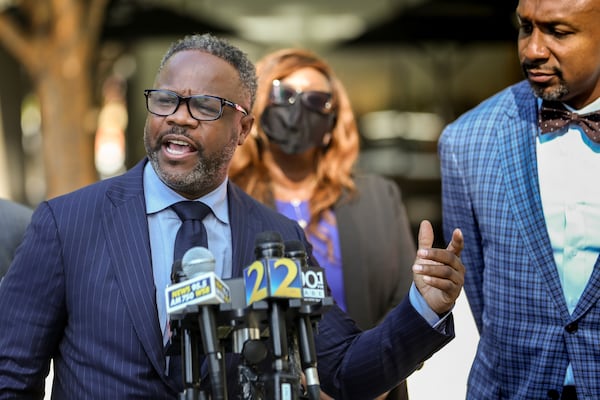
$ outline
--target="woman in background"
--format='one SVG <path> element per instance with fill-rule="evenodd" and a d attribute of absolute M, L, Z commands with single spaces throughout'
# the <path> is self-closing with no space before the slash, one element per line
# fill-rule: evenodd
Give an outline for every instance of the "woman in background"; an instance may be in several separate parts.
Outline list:
<path fill-rule="evenodd" d="M 253 110 L 256 120 L 252 133 L 241 147 L 237 149 L 230 168 L 229 178 L 258 200 L 272 207 L 302 225 L 314 249 L 314 255 L 325 270 L 327 282 L 338 305 L 349 313 L 363 330 L 373 327 L 408 293 L 412 280 L 415 245 L 410 226 L 398 186 L 392 181 L 377 175 L 357 173 L 356 168 L 360 139 L 354 114 L 344 87 L 326 62 L 310 51 L 299 49 L 284 49 L 266 55 L 257 63 L 258 87 L 256 102 Z M 382 398 L 398 400 L 409 398 L 404 383 Z"/>

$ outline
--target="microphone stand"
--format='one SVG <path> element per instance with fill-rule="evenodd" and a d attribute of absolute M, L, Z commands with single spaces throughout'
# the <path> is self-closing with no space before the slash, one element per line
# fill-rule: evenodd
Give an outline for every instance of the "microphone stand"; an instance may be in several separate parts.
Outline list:
<path fill-rule="evenodd" d="M 295 377 L 289 373 L 289 359 L 285 320 L 283 306 L 276 301 L 273 301 L 270 306 L 269 321 L 273 355 L 274 357 L 271 381 L 267 388 L 267 395 L 269 399 L 277 400 L 286 399 L 297 399 L 297 390 L 293 390 L 299 385 L 294 385 Z"/>
<path fill-rule="evenodd" d="M 177 315 L 171 318 L 172 335 L 171 339 L 172 343 L 179 342 L 180 345 L 181 357 L 172 357 L 170 362 L 180 362 L 183 384 L 183 391 L 179 393 L 178 400 L 209 400 L 205 393 L 201 388 L 201 381 L 199 360 L 200 352 L 197 336 L 197 330 L 194 326 L 193 320 L 185 315 Z"/>
<path fill-rule="evenodd" d="M 220 304 L 219 325 L 220 330 L 227 329 L 226 336 L 231 339 L 227 342 L 230 352 L 240 355 L 241 361 L 237 366 L 238 374 L 238 383 L 240 390 L 240 400 L 258 400 L 265 399 L 263 388 L 259 381 L 259 372 L 258 367 L 266 358 L 268 354 L 268 349 L 265 343 L 261 338 L 261 332 L 267 329 L 268 302 L 264 301 L 258 301 L 249 306 L 246 305 L 244 280 L 240 277 L 225 281 L 232 291 L 231 303 Z"/>
<path fill-rule="evenodd" d="M 298 350 L 300 358 L 300 363 L 306 379 L 306 395 L 309 400 L 320 400 L 320 383 L 317 368 L 317 359 L 313 331 L 316 327 L 322 314 L 332 303 L 332 298 L 325 296 L 325 280 L 322 268 L 308 267 L 306 251 L 302 242 L 294 240 L 285 242 L 285 256 L 295 261 L 300 265 L 303 275 L 303 296 L 294 319 Z M 304 292 L 306 288 L 309 292 Z"/>
<path fill-rule="evenodd" d="M 185 312 L 177 314 L 171 318 L 172 334 L 172 341 L 180 340 L 181 358 L 181 366 L 184 389 L 179 395 L 179 400 L 209 400 L 206 393 L 201 388 L 201 378 L 199 360 L 200 354 L 200 350 L 197 337 L 198 335 L 198 330 L 194 325 L 193 320 Z M 172 266 L 171 279 L 173 284 L 183 282 L 187 278 L 182 269 L 181 260 L 177 260 Z M 170 361 L 177 361 L 176 358 Z"/>
<path fill-rule="evenodd" d="M 300 375 L 294 374 L 290 370 L 286 324 L 286 313 L 287 309 L 286 304 L 290 301 L 284 298 L 280 299 L 270 298 L 268 302 L 269 304 L 269 313 L 268 313 L 271 348 L 274 359 L 272 365 L 272 371 L 264 377 L 266 398 L 270 400 L 298 400 L 300 389 Z M 256 242 L 255 252 L 258 259 L 265 261 L 264 265 L 268 264 L 269 259 L 281 259 L 284 255 L 284 245 L 280 234 L 276 232 L 263 232 Z"/>
<path fill-rule="evenodd" d="M 218 342 L 216 330 L 216 320 L 212 309 L 207 306 L 202 306 L 198 318 L 201 329 L 201 334 L 202 344 L 208 368 L 209 378 L 212 390 L 212 400 L 227 400 L 227 388 L 225 384 L 226 379 L 225 374 L 225 366 L 223 353 Z"/>

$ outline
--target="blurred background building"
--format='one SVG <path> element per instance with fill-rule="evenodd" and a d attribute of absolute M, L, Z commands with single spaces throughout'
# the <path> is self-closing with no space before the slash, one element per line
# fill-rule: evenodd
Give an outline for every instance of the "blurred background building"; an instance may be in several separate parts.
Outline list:
<path fill-rule="evenodd" d="M 348 89 L 358 119 L 363 140 L 360 168 L 392 177 L 401 187 L 415 232 L 421 219 L 429 218 L 437 229 L 438 245 L 442 245 L 439 166 L 435 145 L 443 126 L 500 89 L 521 79 L 516 52 L 515 0 L 76 0 L 0 0 L 0 195 L 35 207 L 41 201 L 124 171 L 145 155 L 142 140 L 145 111 L 143 89 L 151 87 L 160 58 L 170 43 L 185 34 L 208 31 L 225 37 L 245 50 L 254 61 L 273 49 L 291 46 L 307 47 L 328 59 Z M 452 391 L 452 373 L 459 374 L 459 393 L 464 387 L 468 365 L 461 370 L 446 364 L 447 383 L 436 376 L 436 386 Z M 472 359 L 476 337 L 462 336 L 457 357 Z M 438 362 L 452 364 L 453 352 L 448 359 L 436 355 Z M 473 330 L 470 319 L 457 329 Z M 430 378 L 419 370 L 414 381 Z M 435 397 L 412 397 L 416 400 Z"/>
<path fill-rule="evenodd" d="M 226 37 L 246 51 L 254 61 L 268 51 L 285 46 L 309 47 L 329 60 L 347 87 L 359 121 L 363 140 L 360 168 L 393 177 L 401 186 L 415 227 L 426 216 L 436 225 L 440 220 L 439 193 L 439 168 L 436 152 L 436 141 L 444 125 L 497 90 L 520 79 L 516 50 L 513 16 L 516 1 L 478 0 L 261 0 L 72 0 L 64 2 L 52 0 L 0 0 L 0 56 L 0 195 L 34 206 L 44 199 L 121 172 L 143 156 L 142 134 L 145 112 L 142 90 L 151 85 L 160 57 L 170 42 L 188 33 L 209 31 Z M 42 86 L 24 66 L 4 25 L 11 24 L 35 44 L 20 50 L 39 60 L 56 56 L 60 67 L 66 72 L 74 62 L 60 55 L 61 47 L 55 44 L 56 51 L 36 55 L 50 40 L 51 35 L 73 21 L 52 17 L 60 3 L 64 7 L 95 3 L 104 3 L 98 27 L 97 45 L 90 64 L 89 86 L 42 97 L 35 88 Z M 61 116 L 42 112 L 43 104 L 67 97 L 75 102 L 80 91 L 89 91 L 90 103 L 81 132 L 64 133 L 61 140 L 44 131 Z M 34 13 L 40 9 L 50 16 L 41 29 L 35 26 L 43 18 Z M 55 113 L 80 115 L 84 112 L 69 108 L 55 111 Z M 96 175 L 80 177 L 77 172 L 91 167 Z M 57 160 L 72 161 L 67 167 L 55 166 Z M 83 148 L 75 140 L 84 135 Z M 67 40 L 55 34 L 54 41 Z"/>

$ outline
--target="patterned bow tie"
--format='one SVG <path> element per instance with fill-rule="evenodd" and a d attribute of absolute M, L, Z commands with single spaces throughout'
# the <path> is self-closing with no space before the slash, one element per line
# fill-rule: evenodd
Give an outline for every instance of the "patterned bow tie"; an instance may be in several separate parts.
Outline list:
<path fill-rule="evenodd" d="M 542 134 L 556 131 L 562 129 L 571 123 L 576 124 L 581 127 L 587 136 L 596 143 L 600 143 L 600 112 L 595 112 L 584 114 L 579 114 L 568 111 L 561 102 L 554 102 L 544 101 L 539 112 L 538 121 Z"/>

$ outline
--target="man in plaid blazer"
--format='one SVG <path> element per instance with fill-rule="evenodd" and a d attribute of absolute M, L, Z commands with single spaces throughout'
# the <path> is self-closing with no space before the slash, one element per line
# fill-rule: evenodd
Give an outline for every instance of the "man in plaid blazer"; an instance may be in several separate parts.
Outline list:
<path fill-rule="evenodd" d="M 516 8 L 520 26 L 518 44 L 521 64 L 527 79 L 500 92 L 465 114 L 445 129 L 439 141 L 442 175 L 443 211 L 445 231 L 458 227 L 464 232 L 465 248 L 461 256 L 466 269 L 465 290 L 480 333 L 480 341 L 468 382 L 468 399 L 600 399 L 600 213 L 600 188 L 598 177 L 600 169 L 600 145 L 582 128 L 597 125 L 593 122 L 581 124 L 584 114 L 600 110 L 600 0 L 521 0 Z M 538 124 L 543 102 L 561 103 L 579 116 L 564 126 L 557 120 Z M 555 130 L 543 135 L 539 126 Z"/>

